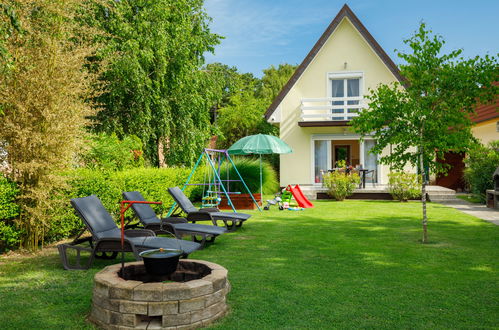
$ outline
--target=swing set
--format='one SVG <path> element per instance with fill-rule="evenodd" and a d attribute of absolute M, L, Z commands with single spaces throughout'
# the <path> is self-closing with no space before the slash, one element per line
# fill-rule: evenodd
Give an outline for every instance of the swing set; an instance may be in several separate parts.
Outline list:
<path fill-rule="evenodd" d="M 202 201 L 202 208 L 211 208 L 216 207 L 220 204 L 222 195 L 226 197 L 228 205 L 232 208 L 233 212 L 237 212 L 229 195 L 237 195 L 242 193 L 238 191 L 230 191 L 230 182 L 241 182 L 260 212 L 262 210 L 237 169 L 235 164 L 228 153 L 226 149 L 207 149 L 205 148 L 199 157 L 194 167 L 188 177 L 181 190 L 184 191 L 187 186 L 203 186 Z M 202 164 L 203 158 L 205 161 L 205 171 L 203 177 L 203 183 L 189 183 L 197 169 Z M 230 179 L 230 172 L 231 166 L 237 175 L 236 179 Z M 167 217 L 174 211 L 176 204 L 175 202 L 168 213 Z M 224 167 L 226 174 L 226 178 L 221 179 L 222 169 Z"/>

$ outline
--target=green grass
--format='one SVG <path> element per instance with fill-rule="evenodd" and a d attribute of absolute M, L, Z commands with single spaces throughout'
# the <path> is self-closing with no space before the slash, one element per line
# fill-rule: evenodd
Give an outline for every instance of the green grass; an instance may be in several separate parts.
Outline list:
<path fill-rule="evenodd" d="M 460 199 L 464 200 L 468 202 L 479 204 L 483 204 L 482 200 L 478 196 L 471 194 L 456 194 L 456 197 Z"/>
<path fill-rule="evenodd" d="M 273 210 L 256 214 L 238 231 L 218 238 L 215 244 L 193 254 L 192 257 L 219 263 L 228 269 L 232 288 L 227 301 L 231 310 L 228 316 L 212 327 L 219 329 L 255 329 L 378 328 L 499 328 L 499 227 L 435 203 L 428 206 L 430 244 L 420 245 L 420 204 L 415 202 L 403 203 L 347 200 L 343 202 L 316 202 L 316 208 L 298 212 Z M 0 261 L 0 322 L 3 328 L 60 328 L 69 329 L 92 328 L 85 320 L 90 308 L 92 282 L 93 275 L 110 261 L 98 261 L 90 271 L 63 271 L 54 249 L 47 249 L 35 256 L 7 257 Z"/>

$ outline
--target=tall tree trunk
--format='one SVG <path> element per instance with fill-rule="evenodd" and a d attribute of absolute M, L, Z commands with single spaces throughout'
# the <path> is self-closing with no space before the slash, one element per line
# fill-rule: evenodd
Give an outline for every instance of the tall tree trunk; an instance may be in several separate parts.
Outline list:
<path fill-rule="evenodd" d="M 421 195 L 423 219 L 422 221 L 423 231 L 422 243 L 427 243 L 428 241 L 427 226 L 427 220 L 426 199 L 426 179 L 424 167 L 424 159 L 422 149 L 421 147 L 420 164 L 422 182 Z"/>
<path fill-rule="evenodd" d="M 163 137 L 160 137 L 158 140 L 157 144 L 158 162 L 158 166 L 159 168 L 163 168 L 166 167 L 165 159 L 164 154 L 164 150 Z"/>

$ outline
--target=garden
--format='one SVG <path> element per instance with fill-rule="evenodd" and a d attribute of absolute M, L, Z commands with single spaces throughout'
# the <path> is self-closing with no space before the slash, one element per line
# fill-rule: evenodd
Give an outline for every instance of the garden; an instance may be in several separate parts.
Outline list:
<path fill-rule="evenodd" d="M 232 289 L 228 296 L 230 313 L 212 327 L 224 329 L 245 328 L 469 328 L 495 328 L 498 319 L 499 257 L 497 250 L 499 227 L 438 204 L 429 204 L 428 213 L 432 237 L 430 244 L 420 245 L 420 205 L 416 202 L 401 203 L 394 201 L 358 201 L 349 200 L 341 202 L 330 201 L 316 202 L 316 207 L 303 212 L 279 211 L 276 207 L 265 213 L 250 211 L 252 218 L 238 231 L 220 236 L 214 244 L 192 254 L 192 258 L 215 262 L 227 268 Z M 90 311 L 93 275 L 104 267 L 117 261 L 98 260 L 89 271 L 66 271 L 62 269 L 56 248 L 49 247 L 36 254 L 13 254 L 1 258 L 0 265 L 1 322 L 9 328 L 60 328 L 75 329 L 92 328 L 85 318 Z"/>
<path fill-rule="evenodd" d="M 223 282 L 228 309 L 213 323 L 195 323 L 194 327 L 207 326 L 215 328 L 497 328 L 499 316 L 499 227 L 448 207 L 425 201 L 430 175 L 447 172 L 446 166 L 436 161 L 448 150 L 467 153 L 465 177 L 475 200 L 482 203 L 499 159 L 498 141 L 482 146 L 472 135 L 470 118 L 478 100 L 484 104 L 497 98 L 497 57 L 461 59 L 459 50 L 440 56 L 444 41 L 421 24 L 414 36 L 405 41 L 414 53 L 397 55 L 407 62 L 399 67 L 408 84 L 381 85 L 367 96 L 372 111 L 362 111 L 352 122 L 352 133 L 377 139 L 371 152 L 380 155 L 380 163 L 391 165 L 387 188 L 394 201 L 348 200 L 361 181 L 359 170 L 342 163 L 335 172 L 325 173 L 322 182 L 333 200 L 307 201 L 298 185 L 284 192 L 279 180 L 280 156 L 237 153 L 226 167 L 209 150 L 221 154 L 241 138 L 262 134 L 278 141 L 279 127 L 266 121 L 263 115 L 298 67 L 284 63 L 264 70 L 261 78 L 222 63 L 205 63 L 205 54 L 212 53 L 223 37 L 213 32 L 202 0 L 115 1 L 111 0 L 8 0 L 0 5 L 0 276 L 0 325 L 10 329 L 41 328 L 92 329 L 99 325 L 92 318 L 96 275 L 118 262 L 116 247 L 121 238 L 121 249 L 129 248 L 124 261 L 133 263 L 138 257 L 138 248 L 162 250 L 167 241 L 179 245 L 178 257 L 187 255 L 181 246 L 193 248 L 188 258 L 216 264 L 210 271 L 183 268 L 182 279 L 143 280 L 164 287 L 173 282 L 195 288 L 186 276 L 212 276 L 211 294 L 215 295 L 217 267 L 226 267 L 230 284 Z M 127 236 L 118 229 L 122 192 L 142 192 L 145 201 L 162 202 L 153 206 L 159 231 L 133 227 Z M 191 211 L 211 201 L 218 207 L 227 189 L 235 195 L 245 190 L 271 200 L 265 210 L 238 210 L 244 214 L 220 213 L 218 209 Z M 84 259 L 104 240 L 113 259 L 101 251 L 88 270 L 66 271 L 61 246 L 71 246 L 87 224 Z M 141 302 L 147 313 L 133 313 L 130 323 L 153 324 L 163 315 L 149 315 L 150 304 Z M 186 220 L 161 221 L 174 202 L 180 205 Z M 175 232 L 187 233 L 182 241 L 164 237 L 163 225 Z M 188 204 L 187 210 L 169 188 L 180 187 Z M 189 240 L 192 232 L 204 234 L 202 245 Z M 77 202 L 94 200 L 87 215 Z M 96 232 L 90 220 L 112 225 Z M 199 313 L 199 300 L 181 297 Z M 137 225 L 130 209 L 124 216 L 125 223 Z M 182 260 L 171 276 L 191 261 Z M 228 227 L 208 226 L 222 219 Z M 304 210 L 295 193 L 308 203 Z M 111 321 L 110 308 L 103 317 Z M 205 153 L 206 163 L 196 160 Z M 127 281 L 123 267 L 120 280 Z M 403 171 L 410 165 L 414 173 Z M 104 231 L 111 235 L 97 238 Z"/>

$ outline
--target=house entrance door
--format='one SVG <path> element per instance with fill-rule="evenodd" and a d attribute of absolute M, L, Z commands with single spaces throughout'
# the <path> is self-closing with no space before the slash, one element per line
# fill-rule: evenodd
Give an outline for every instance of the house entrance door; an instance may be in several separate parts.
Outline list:
<path fill-rule="evenodd" d="M 334 158 L 336 162 L 335 167 L 338 167 L 337 162 L 340 161 L 344 160 L 348 166 L 352 164 L 351 159 L 350 145 L 334 145 Z"/>

